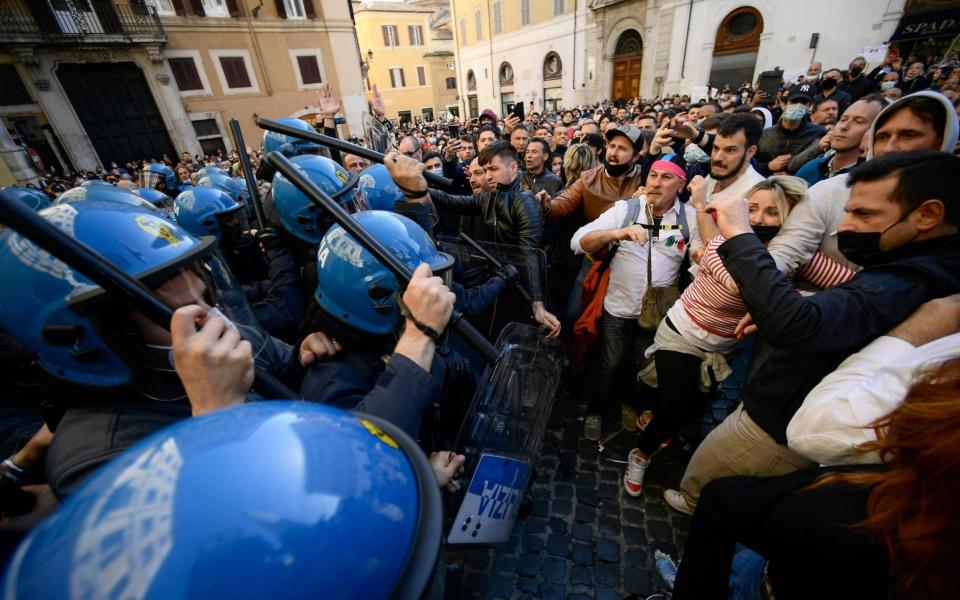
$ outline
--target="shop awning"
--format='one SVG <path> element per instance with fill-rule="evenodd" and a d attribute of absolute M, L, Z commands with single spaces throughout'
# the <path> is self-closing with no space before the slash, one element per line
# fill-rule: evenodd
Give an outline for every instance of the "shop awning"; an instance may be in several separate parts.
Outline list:
<path fill-rule="evenodd" d="M 960 8 L 949 10 L 910 15 L 902 17 L 894 33 L 888 41 L 898 42 L 960 35 Z"/>

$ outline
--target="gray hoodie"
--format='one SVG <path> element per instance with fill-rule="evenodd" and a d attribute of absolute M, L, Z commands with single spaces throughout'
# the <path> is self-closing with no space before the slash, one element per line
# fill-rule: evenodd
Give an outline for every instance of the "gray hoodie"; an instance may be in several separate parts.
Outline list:
<path fill-rule="evenodd" d="M 851 263 L 839 252 L 835 234 L 845 215 L 844 209 L 849 198 L 848 175 L 842 174 L 822 181 L 809 188 L 806 199 L 798 204 L 790 213 L 782 231 L 767 246 L 781 271 L 790 274 L 807 264 L 818 249 L 831 258 L 850 268 L 860 268 Z M 922 97 L 933 98 L 944 106 L 947 116 L 940 150 L 952 153 L 957 141 L 960 128 L 956 112 L 948 99 L 939 93 L 931 91 L 921 91 L 902 98 L 890 104 L 881 111 L 865 135 L 868 158 L 872 158 L 875 125 L 881 115 L 898 110 L 899 106 L 913 98 Z"/>

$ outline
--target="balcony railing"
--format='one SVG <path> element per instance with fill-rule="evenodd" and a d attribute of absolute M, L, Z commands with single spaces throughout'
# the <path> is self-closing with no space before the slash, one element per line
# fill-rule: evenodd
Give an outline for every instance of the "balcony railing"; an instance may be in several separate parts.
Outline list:
<path fill-rule="evenodd" d="M 108 0 L 0 0 L 0 41 L 29 40 L 39 38 L 47 42 L 67 42 L 83 40 L 108 41 L 110 37 L 131 38 L 135 37 L 164 38 L 165 34 L 156 11 L 143 0 L 135 0 L 129 3 L 115 3 Z"/>

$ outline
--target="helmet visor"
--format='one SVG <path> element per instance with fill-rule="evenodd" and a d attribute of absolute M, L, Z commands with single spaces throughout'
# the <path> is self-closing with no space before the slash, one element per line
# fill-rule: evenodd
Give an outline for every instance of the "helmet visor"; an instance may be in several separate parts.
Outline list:
<path fill-rule="evenodd" d="M 352 214 L 359 212 L 370 210 L 370 205 L 363 189 L 359 185 L 359 177 L 353 176 L 344 187 L 331 197 L 346 210 Z"/>
<path fill-rule="evenodd" d="M 147 170 L 143 170 L 141 173 L 141 177 L 140 186 L 149 189 L 157 189 L 158 184 L 164 180 L 163 176 L 159 173 Z"/>

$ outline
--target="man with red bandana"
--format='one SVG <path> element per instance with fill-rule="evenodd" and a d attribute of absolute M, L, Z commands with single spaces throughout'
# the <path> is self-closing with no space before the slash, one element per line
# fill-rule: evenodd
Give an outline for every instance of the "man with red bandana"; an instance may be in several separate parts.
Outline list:
<path fill-rule="evenodd" d="M 695 252 L 702 244 L 694 208 L 679 202 L 678 195 L 687 181 L 683 168 L 668 160 L 659 160 L 653 163 L 646 181 L 645 193 L 637 199 L 619 200 L 594 220 L 580 228 L 572 237 L 571 248 L 574 252 L 601 255 L 618 247 L 609 265 L 610 277 L 599 326 L 598 365 L 587 374 L 590 379 L 584 387 L 588 406 L 584 436 L 593 441 L 601 439 L 603 429 L 617 428 L 620 418 L 616 389 L 625 389 L 619 385 L 625 376 L 637 372 L 635 361 L 642 360 L 643 352 L 652 340 L 652 332 L 641 329 L 637 322 L 648 285 L 667 287 L 675 284 L 686 251 Z M 648 282 L 647 256 L 652 257 L 650 270 L 653 281 Z"/>

